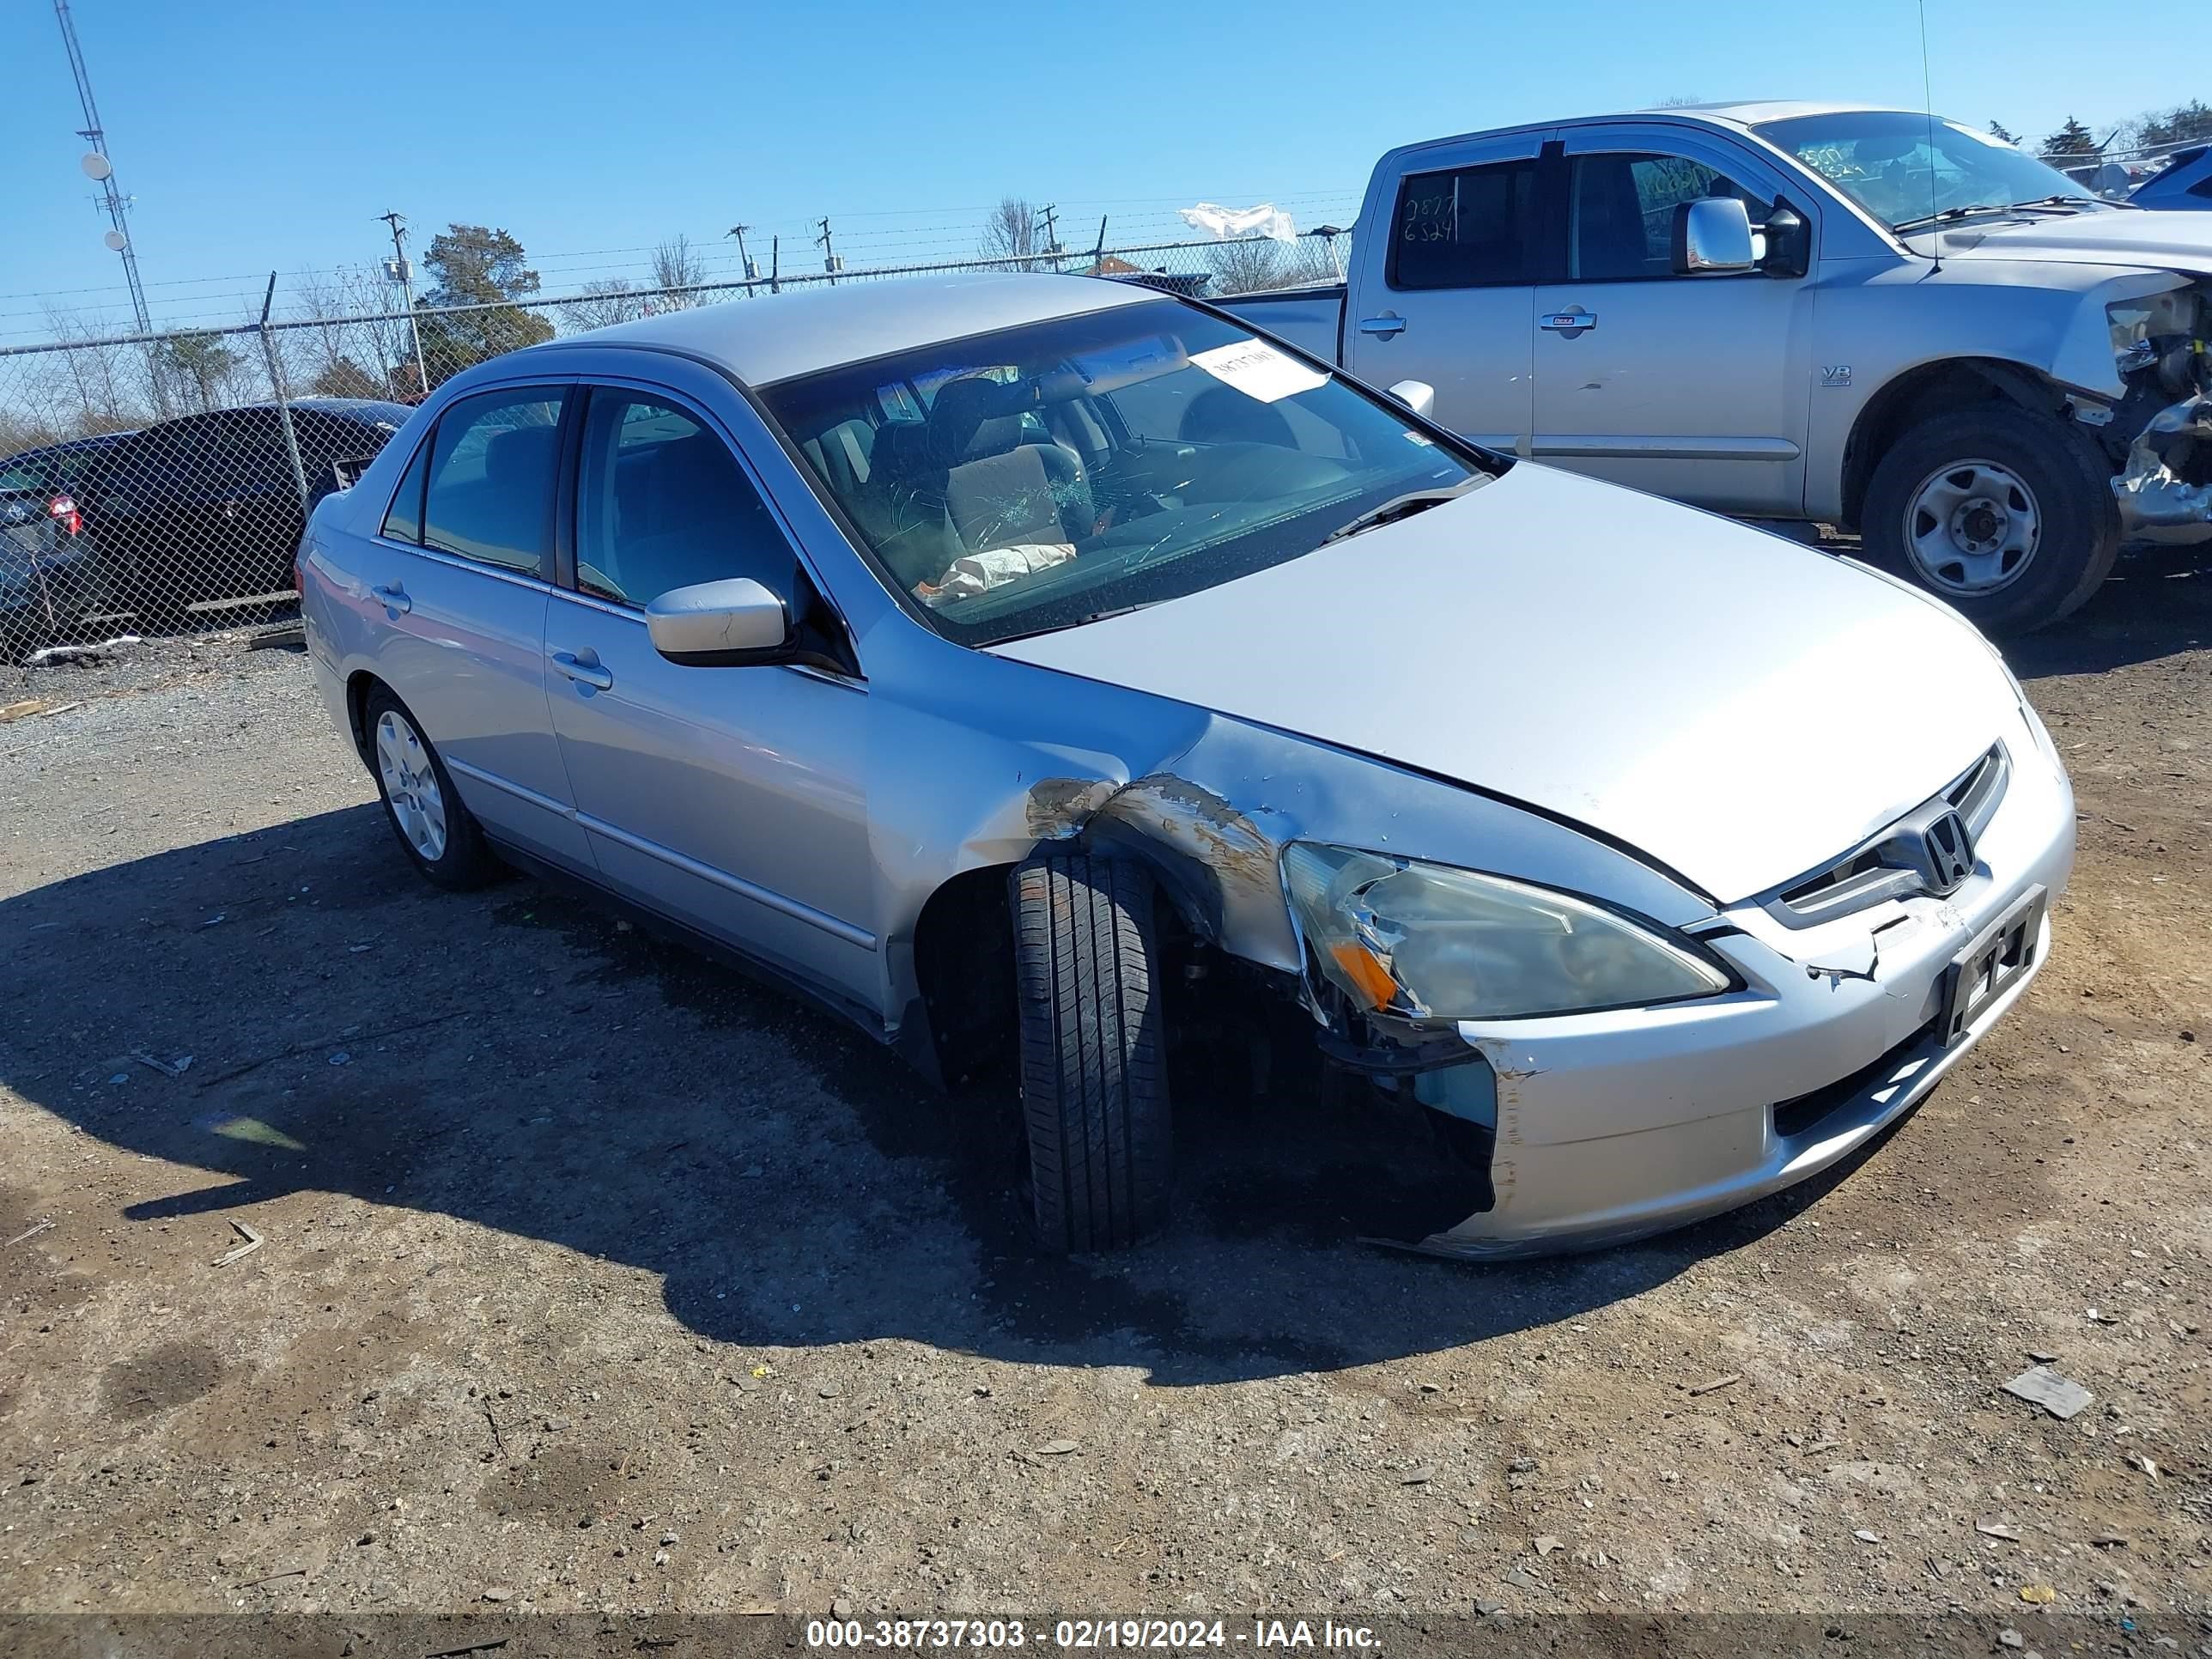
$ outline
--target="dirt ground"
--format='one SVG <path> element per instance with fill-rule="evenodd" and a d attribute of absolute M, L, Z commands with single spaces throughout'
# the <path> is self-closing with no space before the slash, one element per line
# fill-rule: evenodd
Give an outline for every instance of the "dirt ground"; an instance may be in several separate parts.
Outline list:
<path fill-rule="evenodd" d="M 1394 1180 L 1357 1118 L 1294 1102 L 1209 1111 L 1187 1091 L 1182 1199 L 1166 1236 L 1126 1257 L 1054 1262 L 1030 1253 L 1002 1100 L 987 1090 L 943 1098 L 841 1026 L 529 880 L 455 898 L 410 874 L 295 654 L 223 641 L 139 647 L 106 665 L 0 672 L 0 702 L 71 705 L 0 726 L 0 1609 L 32 1613 L 777 1610 L 1522 1615 L 1573 1610 L 1965 1614 L 2033 1647 L 2159 1627 L 2186 1651 L 2212 1642 L 2212 557 L 2132 562 L 2083 614 L 2011 654 L 2075 772 L 2081 853 L 2048 968 L 2023 1006 L 1891 1136 L 1835 1177 L 1677 1236 L 1587 1258 L 1485 1269 L 1360 1244 Z M 2095 1401 L 2064 1423 L 1998 1391 L 2042 1354 Z"/>

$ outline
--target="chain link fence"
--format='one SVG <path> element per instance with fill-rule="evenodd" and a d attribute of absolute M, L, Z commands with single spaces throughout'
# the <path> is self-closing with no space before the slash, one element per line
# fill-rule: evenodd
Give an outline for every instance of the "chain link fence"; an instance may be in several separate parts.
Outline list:
<path fill-rule="evenodd" d="M 957 270 L 1037 270 L 1147 283 L 1188 295 L 1212 296 L 1340 280 L 1349 235 L 1337 232 L 1281 241 L 1182 242 L 938 264 L 785 273 L 671 289 L 608 283 L 576 294 L 467 306 L 270 319 L 222 329 L 67 339 L 0 349 L 0 656 L 19 662 L 44 649 L 135 635 L 190 633 L 280 620 L 296 602 L 290 566 L 307 516 L 326 495 L 348 487 L 423 398 L 453 374 L 510 350 L 677 309 L 727 303 L 771 303 L 786 290 Z"/>

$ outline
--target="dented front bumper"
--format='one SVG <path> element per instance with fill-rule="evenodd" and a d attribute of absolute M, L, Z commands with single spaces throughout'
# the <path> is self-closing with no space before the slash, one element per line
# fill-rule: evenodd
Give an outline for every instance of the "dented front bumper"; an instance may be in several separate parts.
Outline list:
<path fill-rule="evenodd" d="M 1672 1228 L 1725 1211 L 1814 1176 L 1847 1157 L 1910 1109 L 2017 1000 L 2041 963 L 2049 938 L 2047 910 L 2033 908 L 2035 889 L 2055 900 L 2069 874 L 2075 841 L 2072 791 L 2057 767 L 2039 763 L 2017 768 L 2005 800 L 1978 845 L 1978 871 L 1949 897 L 1894 900 L 1815 927 L 1791 929 L 1755 903 L 1725 914 L 1722 931 L 1699 930 L 1744 980 L 1742 992 L 1671 1007 L 1517 1021 L 1461 1023 L 1457 1036 L 1481 1061 L 1423 1073 L 1413 1091 L 1431 1107 L 1492 1127 L 1492 1206 L 1422 1243 L 1431 1252 L 1481 1259 L 1595 1248 Z M 1966 948 L 2015 911 L 2033 912 L 2033 958 L 1948 1042 L 1942 1029 L 1953 966 Z"/>

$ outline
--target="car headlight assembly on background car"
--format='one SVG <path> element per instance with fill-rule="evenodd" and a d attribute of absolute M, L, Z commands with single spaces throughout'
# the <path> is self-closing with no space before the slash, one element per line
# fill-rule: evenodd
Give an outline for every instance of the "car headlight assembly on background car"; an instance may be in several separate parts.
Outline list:
<path fill-rule="evenodd" d="M 1381 1012 L 1410 1018 L 1498 1019 L 1641 1006 L 1711 996 L 1732 988 L 1731 977 L 1692 950 L 1589 901 L 1504 878 L 1398 857 L 1316 843 L 1297 842 L 1282 857 L 1285 886 L 1296 920 L 1322 975 L 1363 1013 Z"/>

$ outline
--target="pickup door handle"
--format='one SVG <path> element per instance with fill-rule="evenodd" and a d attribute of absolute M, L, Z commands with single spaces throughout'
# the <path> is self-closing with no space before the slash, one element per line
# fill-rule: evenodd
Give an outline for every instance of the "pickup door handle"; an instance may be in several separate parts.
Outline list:
<path fill-rule="evenodd" d="M 370 597 L 382 605 L 387 611 L 396 615 L 404 615 L 411 611 L 411 599 L 397 582 L 387 586 L 370 587 Z"/>
<path fill-rule="evenodd" d="M 1386 313 L 1382 316 L 1361 320 L 1358 325 L 1359 331 L 1381 338 L 1388 338 L 1403 331 L 1406 326 L 1405 319 L 1394 313 Z"/>
<path fill-rule="evenodd" d="M 550 659 L 556 671 L 572 681 L 599 690 L 610 690 L 615 683 L 611 673 L 596 663 L 585 663 L 573 653 L 556 651 L 550 653 Z"/>
<path fill-rule="evenodd" d="M 1597 314 L 1577 306 L 1543 316 L 1539 325 L 1541 329 L 1559 333 L 1569 338 L 1578 337 L 1582 333 L 1595 327 L 1598 322 Z"/>

